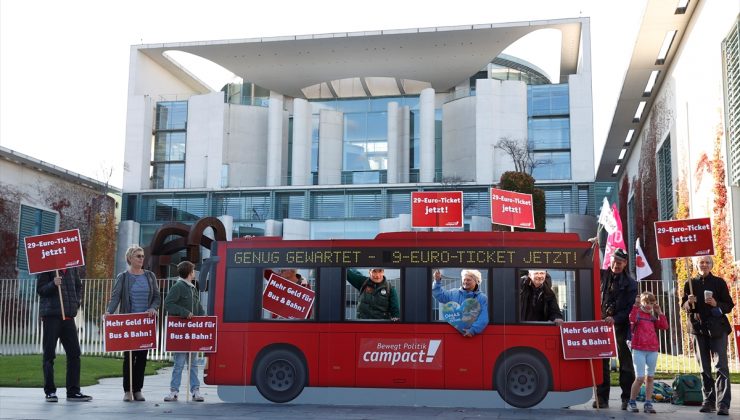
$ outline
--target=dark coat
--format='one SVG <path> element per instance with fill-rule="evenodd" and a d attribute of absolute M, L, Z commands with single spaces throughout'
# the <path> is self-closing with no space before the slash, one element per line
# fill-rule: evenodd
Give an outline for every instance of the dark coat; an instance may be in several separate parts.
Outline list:
<path fill-rule="evenodd" d="M 58 289 L 54 283 L 55 271 L 41 273 L 37 275 L 37 282 L 36 289 L 37 293 L 40 297 L 39 308 L 39 313 L 41 317 L 54 316 L 61 317 L 62 315 Z M 61 290 L 65 316 L 71 318 L 75 317 L 81 304 L 84 290 L 78 272 L 76 268 L 70 268 L 65 270 L 62 278 Z"/>
<path fill-rule="evenodd" d="M 536 294 L 537 290 L 532 283 L 531 279 L 527 276 L 522 277 L 520 293 L 520 321 L 553 321 L 556 319 L 564 319 L 557 301 L 557 297 L 551 287 L 551 281 L 548 274 L 542 286 L 542 293 L 534 301 L 533 297 Z"/>
<path fill-rule="evenodd" d="M 717 331 L 725 331 L 728 335 L 731 331 L 731 327 L 725 314 L 731 313 L 734 307 L 734 303 L 730 295 L 726 282 L 722 279 L 710 273 L 707 277 L 702 278 L 698 277 L 691 279 L 691 285 L 693 289 L 693 293 L 696 297 L 697 301 L 694 309 L 688 308 L 691 329 L 690 333 L 697 335 L 708 335 L 711 328 Z M 704 290 L 712 290 L 714 299 L 717 301 L 717 307 L 721 309 L 721 314 L 712 311 L 712 307 L 704 302 Z M 687 281 L 685 282 L 681 304 L 684 305 L 687 301 L 691 290 Z M 693 315 L 698 313 L 698 319 Z"/>
<path fill-rule="evenodd" d="M 130 291 L 133 284 L 132 280 L 132 276 L 127 270 L 118 274 L 114 284 L 110 300 L 107 307 L 107 313 L 115 313 L 117 308 L 119 314 L 124 314 L 131 313 Z M 155 275 L 151 271 L 143 270 L 148 280 L 149 286 L 148 309 L 158 310 L 161 302 L 161 297 L 157 281 Z"/>
<path fill-rule="evenodd" d="M 602 319 L 608 317 L 606 310 L 608 306 L 612 306 L 614 311 L 612 315 L 615 325 L 619 328 L 626 328 L 628 331 L 629 321 L 629 315 L 637 297 L 638 289 L 637 283 L 626 271 L 622 271 L 619 275 L 615 275 L 610 269 L 601 270 Z M 616 282 L 614 292 L 605 289 L 609 287 L 609 280 Z"/>

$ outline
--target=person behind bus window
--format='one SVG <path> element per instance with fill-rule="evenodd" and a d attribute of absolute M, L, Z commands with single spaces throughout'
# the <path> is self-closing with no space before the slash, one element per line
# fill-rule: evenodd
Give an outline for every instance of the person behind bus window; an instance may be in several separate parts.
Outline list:
<path fill-rule="evenodd" d="M 293 282 L 299 285 L 311 289 L 310 285 L 307 279 L 298 274 L 296 268 L 280 268 L 277 270 L 277 274 L 284 278 Z"/>
<path fill-rule="evenodd" d="M 481 281 L 481 273 L 477 270 L 464 270 L 461 271 L 461 287 L 457 289 L 444 290 L 441 285 L 441 280 L 442 276 L 439 270 L 434 271 L 434 279 L 432 291 L 433 297 L 441 304 L 446 304 L 449 302 L 455 302 L 462 310 L 460 322 L 453 324 L 465 337 L 471 337 L 482 332 L 488 323 L 488 319 L 487 296 L 478 289 Z"/>
<path fill-rule="evenodd" d="M 388 319 L 394 321 L 398 321 L 400 317 L 400 310 L 398 294 L 396 290 L 385 277 L 383 268 L 369 268 L 369 278 L 363 275 L 355 269 L 347 269 L 347 280 L 352 286 L 358 290 L 360 294 L 357 306 L 357 319 Z"/>
<path fill-rule="evenodd" d="M 557 297 L 551 287 L 551 280 L 549 275 L 545 270 L 535 269 L 531 269 L 528 275 L 522 277 L 520 293 L 520 321 L 551 321 L 558 325 L 563 324 L 563 316 L 558 303 Z"/>

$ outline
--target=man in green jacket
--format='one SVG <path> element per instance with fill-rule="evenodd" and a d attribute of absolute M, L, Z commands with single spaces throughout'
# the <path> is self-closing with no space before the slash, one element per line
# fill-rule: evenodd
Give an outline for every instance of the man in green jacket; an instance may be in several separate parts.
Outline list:
<path fill-rule="evenodd" d="M 396 290 L 388 281 L 385 277 L 383 268 L 371 268 L 369 271 L 370 276 L 366 277 L 356 270 L 352 269 L 347 269 L 347 281 L 360 292 L 359 301 L 357 307 L 357 319 L 389 319 L 393 321 L 398 321 L 400 317 L 400 311 L 398 294 Z"/>
<path fill-rule="evenodd" d="M 199 295 L 194 283 L 195 275 L 194 264 L 188 261 L 184 261 L 177 265 L 179 278 L 169 291 L 165 300 L 165 311 L 169 315 L 190 319 L 194 316 L 202 316 L 205 312 L 200 303 Z M 199 383 L 196 363 L 192 363 L 192 359 L 198 353 L 178 352 L 173 352 L 174 364 L 170 387 L 170 394 L 163 399 L 167 402 L 177 401 L 182 373 L 186 360 L 189 362 L 190 380 L 190 386 L 193 401 L 202 402 L 204 398 L 199 391 Z"/>

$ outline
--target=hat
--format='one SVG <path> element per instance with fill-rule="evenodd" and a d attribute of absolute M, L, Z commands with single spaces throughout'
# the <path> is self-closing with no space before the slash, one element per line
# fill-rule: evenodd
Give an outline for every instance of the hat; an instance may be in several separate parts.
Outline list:
<path fill-rule="evenodd" d="M 620 248 L 616 248 L 613 253 L 613 257 L 616 258 L 618 258 L 626 261 L 627 259 L 628 261 L 628 255 L 624 250 Z"/>

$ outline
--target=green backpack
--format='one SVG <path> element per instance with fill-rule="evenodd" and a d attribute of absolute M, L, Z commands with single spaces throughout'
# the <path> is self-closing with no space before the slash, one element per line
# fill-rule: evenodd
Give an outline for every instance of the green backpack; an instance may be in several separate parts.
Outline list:
<path fill-rule="evenodd" d="M 689 374 L 676 376 L 673 382 L 673 396 L 672 403 L 679 405 L 700 405 L 703 403 L 702 384 L 701 380 L 697 375 Z"/>
<path fill-rule="evenodd" d="M 655 381 L 653 385 L 653 402 L 669 402 L 672 400 L 673 394 L 672 388 L 665 382 Z M 643 384 L 636 399 L 638 401 L 645 401 L 645 384 Z"/>

